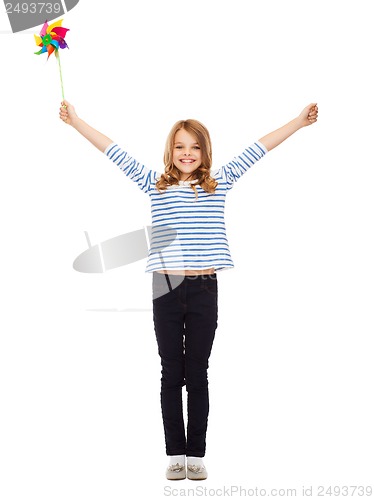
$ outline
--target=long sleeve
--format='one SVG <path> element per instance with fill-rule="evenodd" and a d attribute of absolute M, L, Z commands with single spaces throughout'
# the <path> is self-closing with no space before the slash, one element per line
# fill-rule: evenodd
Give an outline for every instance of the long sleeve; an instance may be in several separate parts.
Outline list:
<path fill-rule="evenodd" d="M 221 177 L 226 184 L 227 190 L 231 189 L 237 180 L 268 152 L 265 146 L 260 141 L 256 141 L 244 150 L 240 155 L 236 157 L 229 163 L 219 168 L 215 177 Z"/>
<path fill-rule="evenodd" d="M 129 178 L 138 185 L 138 186 L 144 193 L 148 193 L 154 185 L 159 174 L 155 171 L 147 168 L 138 162 L 117 144 L 113 142 L 108 146 L 104 152 L 108 158 L 114 162 L 125 174 Z"/>

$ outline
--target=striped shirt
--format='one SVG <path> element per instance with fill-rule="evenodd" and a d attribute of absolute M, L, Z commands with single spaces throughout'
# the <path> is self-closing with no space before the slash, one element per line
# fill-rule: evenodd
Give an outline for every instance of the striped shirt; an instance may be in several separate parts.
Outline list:
<path fill-rule="evenodd" d="M 155 185 L 160 176 L 159 172 L 147 168 L 139 163 L 115 143 L 111 143 L 104 152 L 142 191 L 150 196 L 151 202 L 152 228 L 147 263 L 145 272 L 153 272 L 159 270 L 193 270 L 213 268 L 217 271 L 234 267 L 233 261 L 231 257 L 226 233 L 224 213 L 226 194 L 246 171 L 266 154 L 267 150 L 261 142 L 257 141 L 251 145 L 229 163 L 216 170 L 211 169 L 211 175 L 218 183 L 214 193 L 207 193 L 200 186 L 196 186 L 198 199 L 190 184 L 198 181 L 180 181 L 178 185 L 168 187 L 165 191 L 160 192 L 156 189 Z"/>

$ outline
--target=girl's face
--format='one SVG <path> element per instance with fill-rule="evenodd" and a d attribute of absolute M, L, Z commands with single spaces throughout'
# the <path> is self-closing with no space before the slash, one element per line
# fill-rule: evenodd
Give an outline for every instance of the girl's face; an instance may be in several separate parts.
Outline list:
<path fill-rule="evenodd" d="M 181 173 L 181 180 L 187 180 L 196 169 L 201 165 L 202 161 L 200 145 L 196 142 L 196 138 L 184 129 L 180 129 L 175 135 L 173 151 L 173 163 Z"/>

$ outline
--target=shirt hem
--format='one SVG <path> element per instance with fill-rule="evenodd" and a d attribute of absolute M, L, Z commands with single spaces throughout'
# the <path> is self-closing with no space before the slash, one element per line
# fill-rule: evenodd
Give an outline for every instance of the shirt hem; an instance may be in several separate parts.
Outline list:
<path fill-rule="evenodd" d="M 147 273 L 151 273 L 159 271 L 196 271 L 205 269 L 209 269 L 211 267 L 216 271 L 221 271 L 230 269 L 234 268 L 234 265 L 230 265 L 216 266 L 212 265 L 214 266 L 206 267 L 198 267 L 190 268 L 192 267 L 186 268 L 168 268 L 160 267 L 152 269 L 146 269 L 145 272 Z"/>

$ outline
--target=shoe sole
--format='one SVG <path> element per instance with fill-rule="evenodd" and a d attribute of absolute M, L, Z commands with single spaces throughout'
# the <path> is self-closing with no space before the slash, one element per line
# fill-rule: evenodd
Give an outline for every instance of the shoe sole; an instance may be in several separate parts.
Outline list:
<path fill-rule="evenodd" d="M 167 470 L 165 475 L 167 480 L 181 480 L 186 479 L 186 472 L 185 467 L 184 469 L 177 472 L 178 471 L 173 471 Z"/>
<path fill-rule="evenodd" d="M 191 474 L 187 473 L 187 478 L 191 480 L 203 480 L 207 479 L 207 475 L 202 475 L 190 473 Z"/>

